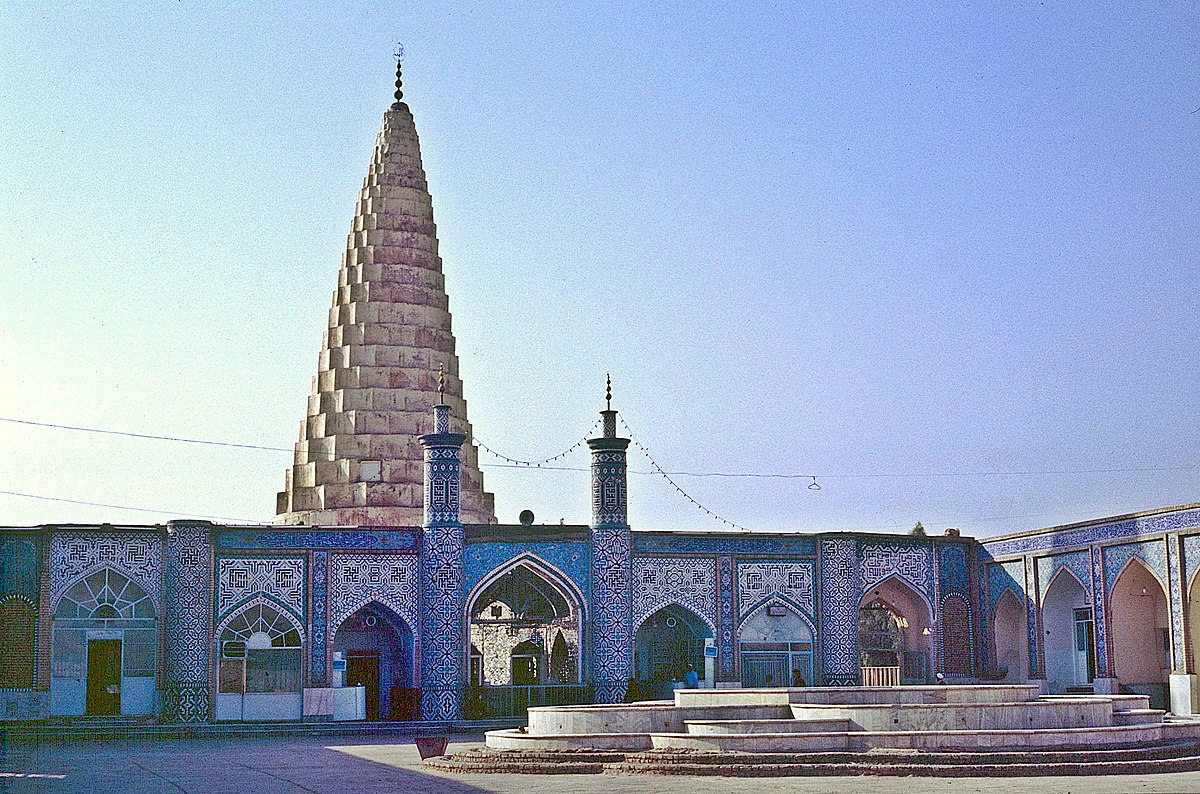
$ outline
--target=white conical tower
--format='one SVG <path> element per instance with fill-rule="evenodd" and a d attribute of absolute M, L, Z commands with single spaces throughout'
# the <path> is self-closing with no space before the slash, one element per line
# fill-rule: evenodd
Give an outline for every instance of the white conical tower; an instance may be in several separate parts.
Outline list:
<path fill-rule="evenodd" d="M 357 206 L 320 356 L 318 372 L 285 487 L 277 499 L 277 522 L 289 524 L 419 526 L 423 523 L 423 450 L 417 438 L 424 432 L 430 407 L 439 402 L 439 368 L 445 368 L 445 400 L 455 420 L 451 430 L 472 438 L 459 370 L 433 215 L 412 114 L 402 99 L 400 67 L 397 63 L 396 102 L 387 110 Z M 463 523 L 494 523 L 493 496 L 485 491 L 476 447 L 468 442 L 462 450 L 461 513 Z"/>

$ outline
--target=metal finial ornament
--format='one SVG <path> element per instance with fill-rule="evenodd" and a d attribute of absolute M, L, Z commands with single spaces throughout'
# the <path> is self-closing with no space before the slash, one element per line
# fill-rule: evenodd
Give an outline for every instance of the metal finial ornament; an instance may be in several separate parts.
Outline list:
<path fill-rule="evenodd" d="M 607 410 L 611 410 L 612 389 L 611 388 L 611 378 L 609 373 L 606 373 L 606 400 Z"/>
<path fill-rule="evenodd" d="M 439 365 L 439 377 L 438 384 L 439 398 L 440 402 L 444 404 L 445 384 L 445 380 L 444 365 Z"/>
<path fill-rule="evenodd" d="M 395 83 L 396 89 L 394 96 L 396 101 L 400 103 L 403 99 L 402 82 L 402 63 L 404 56 L 404 48 L 402 44 L 398 43 L 395 50 L 394 55 L 396 59 L 396 79 Z"/>

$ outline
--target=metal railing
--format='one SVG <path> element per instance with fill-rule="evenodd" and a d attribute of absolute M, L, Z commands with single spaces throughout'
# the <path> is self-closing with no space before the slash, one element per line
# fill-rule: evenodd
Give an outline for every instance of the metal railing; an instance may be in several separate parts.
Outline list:
<path fill-rule="evenodd" d="M 872 666 L 870 667 L 861 667 L 861 678 L 863 686 L 899 686 L 901 682 L 900 666 Z"/>
<path fill-rule="evenodd" d="M 525 716 L 528 708 L 538 706 L 587 704 L 592 702 L 593 686 L 584 684 L 563 685 L 517 685 L 469 687 L 466 692 L 465 713 L 467 719 L 482 719 Z"/>

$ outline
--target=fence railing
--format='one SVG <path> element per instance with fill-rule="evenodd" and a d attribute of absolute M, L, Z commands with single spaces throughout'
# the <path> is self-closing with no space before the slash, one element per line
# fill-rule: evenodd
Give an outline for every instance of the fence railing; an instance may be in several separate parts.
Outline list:
<path fill-rule="evenodd" d="M 592 702 L 593 690 L 592 685 L 575 684 L 571 685 L 517 685 L 468 687 L 466 695 L 465 710 L 467 719 L 480 719 L 525 716 L 528 708 L 538 706 L 587 704 Z"/>
<path fill-rule="evenodd" d="M 872 666 L 870 667 L 861 667 L 862 686 L 899 686 L 901 682 L 900 666 Z"/>

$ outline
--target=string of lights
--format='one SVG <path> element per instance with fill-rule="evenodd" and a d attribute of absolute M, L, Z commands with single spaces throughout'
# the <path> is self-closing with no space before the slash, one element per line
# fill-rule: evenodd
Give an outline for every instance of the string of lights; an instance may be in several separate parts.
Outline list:
<path fill-rule="evenodd" d="M 915 479 L 967 477 L 1020 476 L 1031 477 L 1193 471 L 1200 471 L 1200 463 L 1176 466 L 1134 466 L 1080 469 L 1021 470 L 988 470 L 949 472 L 842 472 L 816 473 L 722 472 L 668 471 L 668 475 L 683 477 L 777 479 L 790 480 L 812 480 L 808 486 L 811 490 L 820 490 L 813 487 L 817 479 L 905 478 Z M 122 431 L 28 420 L 9 417 L 0 417 L 0 422 L 44 428 L 153 440 L 263 451 L 292 453 L 294 449 L 280 447 Z M 586 436 L 561 453 L 538 461 L 528 461 L 512 458 L 484 446 L 476 437 L 471 440 L 491 454 L 506 462 L 506 464 L 480 464 L 492 467 L 517 467 L 540 468 L 544 470 L 575 470 L 568 467 L 553 467 L 538 465 L 561 459 L 585 443 Z M 337 453 L 309 450 L 310 455 L 324 454 L 332 457 Z"/>
<path fill-rule="evenodd" d="M 575 450 L 583 446 L 602 421 L 598 419 L 579 440 L 563 451 L 553 456 L 537 460 L 525 460 L 509 457 L 489 447 L 476 437 L 471 438 L 473 442 L 481 449 L 512 466 L 542 468 L 546 464 L 562 459 Z"/>
<path fill-rule="evenodd" d="M 753 530 L 729 520 L 709 509 L 681 488 L 651 455 L 649 449 L 638 441 L 632 430 L 622 416 L 618 415 L 619 419 L 634 446 L 645 456 L 654 470 L 684 498 L 710 517 L 732 528 L 746 532 L 752 532 Z"/>

